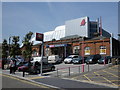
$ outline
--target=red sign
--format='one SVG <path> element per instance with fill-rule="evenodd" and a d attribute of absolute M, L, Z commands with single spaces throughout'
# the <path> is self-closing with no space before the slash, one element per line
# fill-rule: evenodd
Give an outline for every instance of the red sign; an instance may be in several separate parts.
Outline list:
<path fill-rule="evenodd" d="M 84 26 L 86 24 L 85 19 L 83 19 L 80 25 L 80 26 Z"/>
<path fill-rule="evenodd" d="M 43 41 L 43 37 L 44 35 L 40 33 L 36 33 L 36 41 Z"/>

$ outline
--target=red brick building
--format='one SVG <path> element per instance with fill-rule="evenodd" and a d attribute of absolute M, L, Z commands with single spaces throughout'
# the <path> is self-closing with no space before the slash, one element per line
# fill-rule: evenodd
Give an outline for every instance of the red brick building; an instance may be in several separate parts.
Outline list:
<path fill-rule="evenodd" d="M 99 54 L 103 56 L 110 56 L 111 54 L 111 50 L 112 52 L 113 57 L 114 56 L 119 56 L 120 54 L 119 49 L 120 51 L 119 45 L 119 41 L 113 38 L 112 41 L 112 50 L 111 49 L 111 45 L 110 45 L 111 43 L 110 38 L 108 38 L 101 36 L 100 36 L 90 39 L 79 37 L 74 38 L 70 38 L 59 40 L 50 41 L 44 42 L 44 54 L 45 56 L 54 55 L 58 55 L 64 58 L 71 54 L 77 54 L 81 56 L 87 56 L 97 54 Z M 40 44 L 36 44 L 38 45 L 34 45 L 33 48 L 33 52 L 35 53 L 39 53 L 39 54 L 33 55 L 34 56 L 40 55 L 40 50 Z"/>

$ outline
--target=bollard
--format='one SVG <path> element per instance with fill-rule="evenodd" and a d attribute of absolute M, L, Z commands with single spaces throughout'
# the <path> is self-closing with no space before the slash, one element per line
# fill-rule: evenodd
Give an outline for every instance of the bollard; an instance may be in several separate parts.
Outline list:
<path fill-rule="evenodd" d="M 88 64 L 88 73 L 89 71 L 89 62 Z"/>
<path fill-rule="evenodd" d="M 84 64 L 82 64 L 82 72 L 84 72 Z"/>
<path fill-rule="evenodd" d="M 23 78 L 25 75 L 25 71 L 23 71 Z"/>
<path fill-rule="evenodd" d="M 57 78 L 58 76 L 58 68 L 57 70 Z"/>
<path fill-rule="evenodd" d="M 104 60 L 104 65 L 106 65 L 105 61 L 107 60 L 105 58 Z"/>
<path fill-rule="evenodd" d="M 69 68 L 69 77 L 70 75 L 70 66 Z"/>
<path fill-rule="evenodd" d="M 79 74 L 80 72 L 80 66 L 78 68 L 79 70 Z"/>

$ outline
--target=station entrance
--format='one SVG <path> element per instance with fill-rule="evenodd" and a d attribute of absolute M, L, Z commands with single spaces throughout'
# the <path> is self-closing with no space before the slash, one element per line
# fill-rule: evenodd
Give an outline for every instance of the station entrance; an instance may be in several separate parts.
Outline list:
<path fill-rule="evenodd" d="M 64 59 L 65 58 L 72 53 L 72 46 L 69 44 L 59 44 L 55 45 L 49 45 L 49 50 L 50 48 L 51 55 L 58 55 L 62 58 Z"/>

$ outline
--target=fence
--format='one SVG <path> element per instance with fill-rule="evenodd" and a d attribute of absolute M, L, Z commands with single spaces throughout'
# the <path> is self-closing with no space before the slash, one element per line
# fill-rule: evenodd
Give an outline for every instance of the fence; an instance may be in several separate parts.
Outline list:
<path fill-rule="evenodd" d="M 89 72 L 90 70 L 89 64 L 82 64 L 78 66 L 67 67 L 63 68 L 57 68 L 56 71 L 57 75 L 56 73 L 57 77 L 67 76 L 70 76 L 75 74 L 79 74 L 83 72 Z"/>

